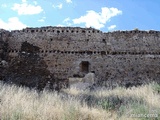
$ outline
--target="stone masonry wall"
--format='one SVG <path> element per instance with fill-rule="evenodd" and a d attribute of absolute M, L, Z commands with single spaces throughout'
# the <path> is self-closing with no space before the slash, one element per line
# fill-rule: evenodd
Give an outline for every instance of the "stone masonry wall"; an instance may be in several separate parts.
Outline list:
<path fill-rule="evenodd" d="M 160 32 L 158 31 L 141 31 L 137 30 L 127 31 L 119 31 L 104 33 L 101 31 L 91 28 L 67 27 L 43 27 L 41 28 L 27 28 L 20 31 L 10 31 L 12 32 L 4 31 L 0 31 L 0 37 L 3 41 L 7 41 L 8 45 L 8 55 L 12 58 L 16 57 L 20 51 L 22 43 L 27 41 L 27 42 L 40 48 L 40 52 L 39 54 L 47 64 L 47 69 L 52 73 L 58 78 L 64 79 L 77 76 L 82 77 L 89 72 L 93 72 L 97 78 L 97 81 L 104 81 L 101 83 L 107 86 L 114 86 L 117 84 L 123 85 L 132 84 L 140 84 L 147 83 L 151 81 L 155 81 L 160 82 Z"/>

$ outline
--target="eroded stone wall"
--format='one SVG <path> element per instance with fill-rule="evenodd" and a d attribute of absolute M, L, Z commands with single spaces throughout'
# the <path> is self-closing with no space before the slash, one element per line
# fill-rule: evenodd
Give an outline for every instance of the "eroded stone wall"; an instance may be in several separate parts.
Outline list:
<path fill-rule="evenodd" d="M 97 81 L 105 81 L 102 83 L 108 86 L 113 86 L 117 84 L 125 85 L 130 84 L 138 84 L 147 83 L 151 81 L 155 81 L 160 82 L 160 66 L 160 31 L 141 31 L 137 30 L 129 31 L 119 31 L 104 33 L 101 31 L 91 28 L 67 27 L 43 27 L 41 28 L 27 28 L 23 30 L 19 31 L 12 31 L 10 32 L 6 31 L 2 31 L 0 37 L 3 41 L 7 41 L 8 45 L 7 51 L 10 57 L 13 58 L 17 56 L 20 51 L 22 43 L 26 41 L 31 44 L 36 46 L 40 48 L 38 55 L 44 60 L 47 65 L 47 69 L 57 77 L 57 78 L 64 79 L 77 76 L 82 77 L 89 72 L 93 72 L 97 78 Z"/>

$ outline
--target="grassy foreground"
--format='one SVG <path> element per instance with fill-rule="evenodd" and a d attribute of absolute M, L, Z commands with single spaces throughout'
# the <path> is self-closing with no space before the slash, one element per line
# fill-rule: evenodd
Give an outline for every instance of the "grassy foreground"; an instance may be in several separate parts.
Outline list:
<path fill-rule="evenodd" d="M 139 87 L 136 88 L 134 87 L 130 89 L 121 88 L 121 87 L 111 90 L 104 89 L 91 91 L 87 90 L 86 91 L 78 90 L 74 88 L 62 90 L 60 93 L 54 92 L 50 92 L 45 90 L 40 93 L 34 90 L 30 90 L 27 88 L 17 87 L 13 85 L 6 85 L 0 82 L 0 120 L 160 120 L 160 86 L 157 84 L 152 83 L 152 84 Z"/>

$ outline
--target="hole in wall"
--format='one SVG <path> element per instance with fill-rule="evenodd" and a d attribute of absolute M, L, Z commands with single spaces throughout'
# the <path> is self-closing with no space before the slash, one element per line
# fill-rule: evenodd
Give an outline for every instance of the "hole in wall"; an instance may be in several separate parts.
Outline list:
<path fill-rule="evenodd" d="M 31 30 L 31 33 L 34 33 L 34 30 Z"/>
<path fill-rule="evenodd" d="M 91 51 L 87 51 L 87 54 L 91 55 L 93 52 Z"/>
<path fill-rule="evenodd" d="M 85 33 L 85 30 L 82 30 L 82 33 Z"/>
<path fill-rule="evenodd" d="M 91 71 L 91 73 L 95 73 L 95 71 Z"/>
<path fill-rule="evenodd" d="M 86 39 L 87 43 L 89 40 L 90 39 Z"/>
<path fill-rule="evenodd" d="M 104 39 L 101 40 L 103 41 L 101 42 L 106 43 L 106 40 Z"/>
<path fill-rule="evenodd" d="M 106 52 L 105 51 L 101 51 L 101 55 L 106 55 Z"/>
<path fill-rule="evenodd" d="M 87 61 L 82 61 L 80 64 L 81 72 L 83 72 L 88 73 L 89 71 L 89 62 Z"/>
<path fill-rule="evenodd" d="M 79 79 L 80 75 L 76 74 L 74 74 L 73 77 L 78 77 Z"/>
<path fill-rule="evenodd" d="M 58 29 L 57 31 L 58 35 L 60 32 Z"/>

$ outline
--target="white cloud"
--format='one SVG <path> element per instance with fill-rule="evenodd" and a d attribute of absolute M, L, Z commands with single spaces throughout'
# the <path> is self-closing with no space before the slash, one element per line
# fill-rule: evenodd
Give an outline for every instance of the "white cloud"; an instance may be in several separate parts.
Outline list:
<path fill-rule="evenodd" d="M 1 7 L 6 8 L 7 6 L 7 4 L 2 4 Z"/>
<path fill-rule="evenodd" d="M 55 8 L 62 9 L 63 5 L 61 2 L 59 5 L 52 5 L 54 9 Z"/>
<path fill-rule="evenodd" d="M 28 2 L 26 0 L 22 0 L 22 2 Z"/>
<path fill-rule="evenodd" d="M 66 17 L 63 21 L 63 22 L 67 22 L 71 20 L 70 19 L 69 16 L 67 19 Z"/>
<path fill-rule="evenodd" d="M 112 25 L 108 27 L 108 30 L 112 30 L 116 28 L 116 25 Z"/>
<path fill-rule="evenodd" d="M 44 22 L 45 21 L 42 17 L 42 19 L 37 20 L 40 22 Z"/>
<path fill-rule="evenodd" d="M 67 3 L 72 3 L 72 0 L 66 0 Z"/>
<path fill-rule="evenodd" d="M 67 25 L 67 26 L 71 26 L 72 24 L 71 25 L 71 20 L 68 16 L 68 18 L 65 18 L 63 21 L 63 23 Z"/>
<path fill-rule="evenodd" d="M 46 18 L 47 17 L 44 17 L 38 20 L 40 22 L 44 22 Z"/>
<path fill-rule="evenodd" d="M 56 6 L 60 9 L 62 9 L 62 6 L 64 5 L 60 4 Z"/>
<path fill-rule="evenodd" d="M 64 25 L 58 24 L 58 25 L 55 26 L 59 27 L 64 27 Z"/>
<path fill-rule="evenodd" d="M 12 10 L 17 11 L 19 15 L 27 15 L 38 14 L 42 12 L 44 10 L 40 7 L 42 6 L 32 5 L 27 3 L 26 0 L 22 0 L 22 4 L 19 4 L 15 3 L 12 8 Z"/>
<path fill-rule="evenodd" d="M 76 24 L 86 23 L 85 24 L 85 26 L 88 27 L 93 27 L 97 29 L 103 28 L 105 26 L 106 22 L 108 22 L 110 19 L 111 18 L 120 14 L 122 14 L 122 11 L 117 9 L 118 8 L 110 8 L 105 7 L 101 8 L 102 11 L 98 13 L 92 10 L 88 11 L 87 10 L 87 14 L 83 16 L 82 16 L 79 18 L 73 19 L 73 23 Z"/>
<path fill-rule="evenodd" d="M 0 28 L 8 30 L 19 30 L 27 27 L 28 26 L 19 21 L 20 20 L 16 17 L 11 17 L 13 18 L 9 18 L 8 21 L 9 22 L 4 22 L 1 18 L 0 21 Z"/>

